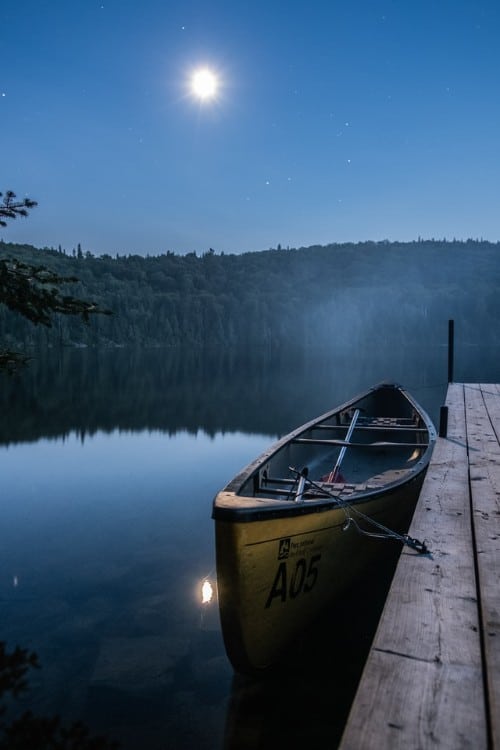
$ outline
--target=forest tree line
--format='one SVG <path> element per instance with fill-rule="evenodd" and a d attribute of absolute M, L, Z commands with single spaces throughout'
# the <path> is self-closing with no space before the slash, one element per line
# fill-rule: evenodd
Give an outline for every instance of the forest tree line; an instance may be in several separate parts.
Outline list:
<path fill-rule="evenodd" d="M 195 253 L 180 255 L 170 252 L 156 256 L 95 256 L 79 247 L 74 252 L 0 242 L 0 258 L 12 257 L 33 265 L 42 265 L 62 276 L 76 277 L 78 282 L 67 285 L 67 294 L 91 300 L 114 313 L 110 316 L 97 316 L 84 326 L 80 319 L 55 314 L 52 327 L 36 326 L 0 305 L 0 339 L 3 346 L 27 348 L 53 346 L 173 346 L 310 344 L 344 346 L 355 340 L 359 345 L 382 343 L 438 343 L 446 339 L 446 321 L 451 317 L 457 321 L 462 341 L 500 344 L 500 244 L 474 240 L 462 241 L 420 241 L 405 243 L 384 241 L 336 244 L 295 249 L 278 249 L 240 254 Z"/>

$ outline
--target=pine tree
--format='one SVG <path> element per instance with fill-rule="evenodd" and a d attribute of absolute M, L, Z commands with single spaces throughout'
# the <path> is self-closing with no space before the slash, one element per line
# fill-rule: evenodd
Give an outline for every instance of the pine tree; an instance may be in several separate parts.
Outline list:
<path fill-rule="evenodd" d="M 0 226 L 7 226 L 7 221 L 19 217 L 24 217 L 28 216 L 28 210 L 37 206 L 37 202 L 28 198 L 22 200 L 18 200 L 16 194 L 12 191 L 9 190 L 4 194 L 0 192 L 0 198 L 4 198 L 0 205 Z"/>

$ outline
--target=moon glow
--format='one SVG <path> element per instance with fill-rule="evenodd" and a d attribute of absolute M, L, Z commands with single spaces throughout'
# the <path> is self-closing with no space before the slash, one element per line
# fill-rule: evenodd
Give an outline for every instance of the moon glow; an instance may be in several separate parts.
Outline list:
<path fill-rule="evenodd" d="M 215 74 L 207 68 L 203 68 L 194 72 L 191 78 L 191 91 L 194 96 L 203 101 L 211 100 L 216 96 L 218 87 L 218 80 Z"/>

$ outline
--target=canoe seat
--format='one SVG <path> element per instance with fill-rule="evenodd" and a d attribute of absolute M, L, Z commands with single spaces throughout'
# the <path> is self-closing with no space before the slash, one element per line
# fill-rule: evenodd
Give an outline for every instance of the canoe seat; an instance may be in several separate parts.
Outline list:
<path fill-rule="evenodd" d="M 297 480 L 293 477 L 289 478 L 280 478 L 266 477 L 263 481 L 263 486 L 270 485 L 290 485 L 294 484 Z"/>

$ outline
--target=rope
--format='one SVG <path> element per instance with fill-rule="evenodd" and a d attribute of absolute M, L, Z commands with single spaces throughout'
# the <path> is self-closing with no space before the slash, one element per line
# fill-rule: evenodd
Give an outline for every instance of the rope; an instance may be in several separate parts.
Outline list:
<path fill-rule="evenodd" d="M 318 484 L 306 476 L 306 480 L 307 484 L 319 491 L 321 495 L 328 497 L 345 513 L 346 521 L 343 527 L 343 531 L 347 531 L 351 524 L 361 534 L 368 537 L 382 539 L 393 539 L 415 550 L 420 554 L 428 554 L 430 553 L 425 540 L 423 542 L 407 534 L 401 534 L 387 527 L 364 513 L 342 498 L 323 486 Z M 353 516 L 353 514 L 367 523 L 377 528 L 379 532 L 369 531 L 362 528 Z M 290 471 L 299 476 L 304 476 L 304 474 L 293 467 L 289 467 Z"/>

